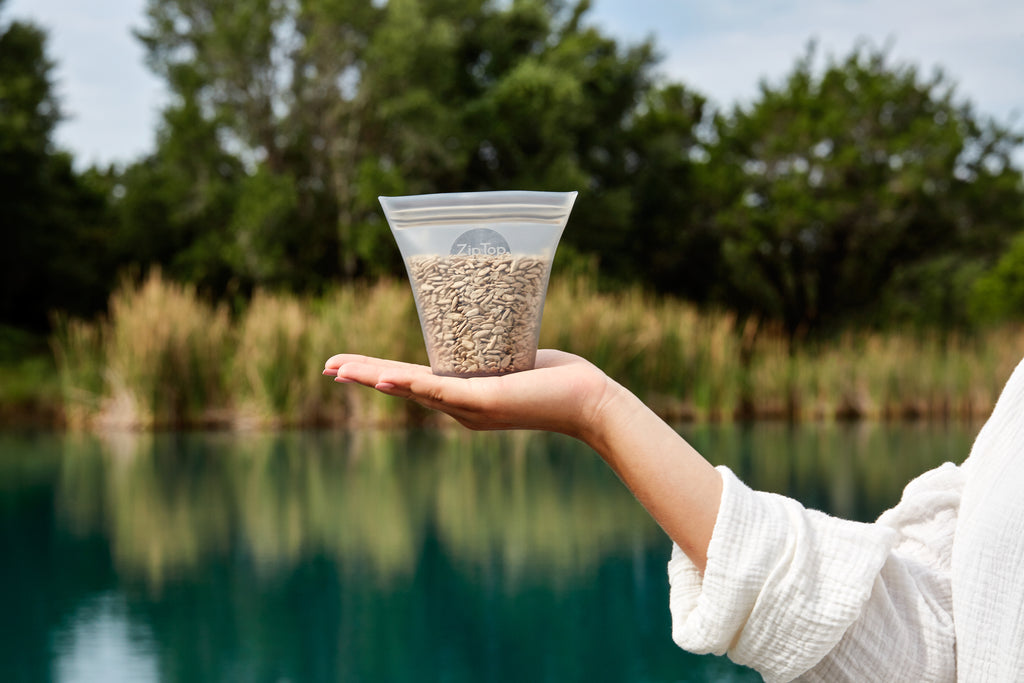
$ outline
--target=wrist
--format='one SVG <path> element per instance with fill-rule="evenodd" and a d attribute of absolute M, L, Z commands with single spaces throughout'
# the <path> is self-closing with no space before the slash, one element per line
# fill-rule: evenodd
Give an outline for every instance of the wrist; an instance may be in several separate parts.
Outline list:
<path fill-rule="evenodd" d="M 644 405 L 627 389 L 607 375 L 603 375 L 603 384 L 591 406 L 585 411 L 578 433 L 574 435 L 604 457 L 607 456 L 617 439 L 617 435 L 632 419 L 638 409 Z"/>

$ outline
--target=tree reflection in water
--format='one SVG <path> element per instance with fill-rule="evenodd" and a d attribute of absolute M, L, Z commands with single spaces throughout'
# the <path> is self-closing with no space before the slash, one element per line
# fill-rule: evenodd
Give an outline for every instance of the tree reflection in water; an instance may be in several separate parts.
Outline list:
<path fill-rule="evenodd" d="M 168 577 L 186 575 L 203 567 L 207 558 L 242 553 L 264 572 L 285 571 L 311 557 L 322 556 L 368 566 L 383 585 L 414 571 L 428 534 L 433 536 L 455 563 L 474 573 L 501 565 L 507 578 L 535 574 L 569 581 L 594 570 L 607 550 L 627 544 L 664 544 L 664 538 L 611 474 L 594 465 L 594 457 L 572 441 L 532 433 L 468 435 L 452 432 L 341 432 L 231 435 L 114 434 L 75 445 L 86 452 L 62 462 L 57 497 L 59 515 L 66 527 L 81 535 L 101 534 L 110 539 L 118 570 L 158 591 Z"/>
<path fill-rule="evenodd" d="M 13 551 L 0 567 L 3 605 L 0 664 L 11 680 L 61 680 L 68 671 L 83 670 L 82 643 L 112 643 L 88 629 L 117 621 L 105 634 L 146 634 L 122 649 L 169 681 L 278 680 L 498 681 L 511 680 L 759 680 L 723 658 L 690 656 L 670 644 L 667 608 L 667 539 L 596 455 L 568 438 L 535 433 L 477 434 L 447 431 L 134 434 L 22 437 L 0 436 L 0 542 Z M 870 519 L 897 500 L 906 480 L 944 460 L 963 460 L 976 430 L 972 425 L 760 425 L 687 425 L 682 431 L 711 460 L 730 466 L 753 486 L 795 496 L 809 505 L 856 519 Z M 104 619 L 81 620 L 98 605 L 117 605 Z"/>

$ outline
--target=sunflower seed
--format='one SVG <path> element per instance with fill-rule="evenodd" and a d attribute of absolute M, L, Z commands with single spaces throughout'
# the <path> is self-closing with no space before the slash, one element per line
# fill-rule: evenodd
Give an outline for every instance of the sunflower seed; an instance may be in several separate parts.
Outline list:
<path fill-rule="evenodd" d="M 416 256 L 408 260 L 408 268 L 419 311 L 431 366 L 436 374 L 463 376 L 495 375 L 533 368 L 550 261 L 546 258 L 523 256 L 439 256 Z"/>

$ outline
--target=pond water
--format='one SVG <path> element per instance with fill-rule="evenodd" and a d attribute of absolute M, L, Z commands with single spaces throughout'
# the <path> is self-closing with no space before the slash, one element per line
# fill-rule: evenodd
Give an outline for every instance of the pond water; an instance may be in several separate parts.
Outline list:
<path fill-rule="evenodd" d="M 501 682 L 506 681 L 755 681 L 761 678 L 723 657 L 690 655 L 676 648 L 670 639 L 666 570 L 670 543 L 602 462 L 588 449 L 565 437 L 533 433 L 477 434 L 457 430 L 426 432 L 296 432 L 257 434 L 0 434 L 0 670 L 5 681 L 189 681 Z M 747 426 L 686 426 L 680 429 L 711 461 L 729 465 L 753 486 L 794 496 L 809 506 L 866 521 L 897 501 L 905 481 L 940 462 L 963 460 L 977 431 L 976 425 L 757 425 Z"/>

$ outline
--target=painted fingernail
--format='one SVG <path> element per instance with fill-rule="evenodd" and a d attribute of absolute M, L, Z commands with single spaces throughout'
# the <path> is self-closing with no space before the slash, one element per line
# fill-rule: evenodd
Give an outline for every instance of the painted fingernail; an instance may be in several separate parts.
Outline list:
<path fill-rule="evenodd" d="M 335 375 L 337 371 L 327 368 L 325 368 L 322 373 L 324 376 Z"/>
<path fill-rule="evenodd" d="M 341 383 L 354 383 L 354 380 L 349 379 L 344 377 L 335 377 L 335 381 Z"/>
<path fill-rule="evenodd" d="M 396 387 L 393 383 L 389 382 L 380 382 L 375 385 L 375 389 L 382 391 L 387 391 L 392 390 Z"/>

